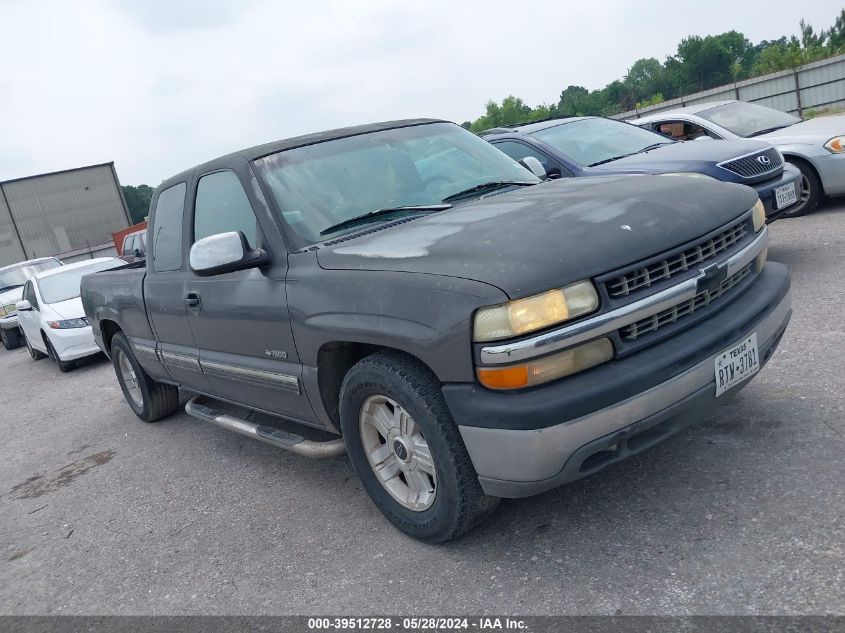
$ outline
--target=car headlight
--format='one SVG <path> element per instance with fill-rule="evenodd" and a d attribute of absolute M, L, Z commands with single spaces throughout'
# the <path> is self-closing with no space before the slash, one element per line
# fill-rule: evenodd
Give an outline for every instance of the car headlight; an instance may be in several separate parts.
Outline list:
<path fill-rule="evenodd" d="M 584 370 L 610 360 L 614 353 L 612 342 L 607 338 L 602 338 L 522 364 L 500 367 L 478 367 L 476 371 L 480 383 L 486 387 L 496 390 L 506 390 L 530 387 L 555 380 Z"/>
<path fill-rule="evenodd" d="M 11 304 L 7 304 L 3 306 L 0 306 L 0 317 L 10 316 L 15 315 L 17 311 L 15 302 Z"/>
<path fill-rule="evenodd" d="M 762 229 L 766 222 L 766 217 L 765 208 L 762 202 L 758 199 L 752 210 L 752 216 L 754 231 L 758 232 Z"/>
<path fill-rule="evenodd" d="M 86 318 L 77 318 L 73 319 L 56 321 L 48 321 L 47 324 L 52 329 L 70 329 L 87 327 L 89 324 Z"/>
<path fill-rule="evenodd" d="M 509 338 L 545 328 L 594 311 L 598 308 L 598 295 L 591 281 L 582 281 L 568 286 L 539 294 L 534 296 L 480 309 L 475 314 L 474 320 L 473 339 L 476 343 Z"/>
<path fill-rule="evenodd" d="M 5 306 L 0 306 L 0 317 L 5 317 L 6 315 L 6 311 Z"/>
<path fill-rule="evenodd" d="M 845 136 L 837 136 L 830 139 L 824 144 L 824 148 L 833 153 L 841 153 L 845 152 Z"/>

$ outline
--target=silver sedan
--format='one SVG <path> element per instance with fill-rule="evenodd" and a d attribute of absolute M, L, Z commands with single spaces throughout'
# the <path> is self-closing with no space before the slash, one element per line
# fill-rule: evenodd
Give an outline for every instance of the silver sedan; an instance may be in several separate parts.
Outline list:
<path fill-rule="evenodd" d="M 782 153 L 787 161 L 795 165 L 802 173 L 801 195 L 797 205 L 783 216 L 792 217 L 803 215 L 814 209 L 822 197 L 845 194 L 845 115 L 826 116 L 805 120 L 771 108 L 741 101 L 721 101 L 697 104 L 673 110 L 656 113 L 630 122 L 681 140 L 751 138 L 768 141 Z"/>

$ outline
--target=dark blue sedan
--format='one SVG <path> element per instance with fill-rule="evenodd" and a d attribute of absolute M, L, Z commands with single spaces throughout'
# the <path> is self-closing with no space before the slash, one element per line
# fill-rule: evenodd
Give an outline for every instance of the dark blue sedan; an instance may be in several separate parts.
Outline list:
<path fill-rule="evenodd" d="M 681 142 L 624 122 L 597 117 L 567 117 L 515 126 L 489 129 L 480 136 L 517 161 L 530 156 L 538 159 L 550 178 L 621 174 L 699 173 L 727 182 L 748 185 L 756 190 L 766 209 L 767 221 L 771 222 L 798 201 L 800 172 L 790 164 L 786 164 L 780 152 L 766 142 L 749 140 L 716 142 L 701 140 Z"/>

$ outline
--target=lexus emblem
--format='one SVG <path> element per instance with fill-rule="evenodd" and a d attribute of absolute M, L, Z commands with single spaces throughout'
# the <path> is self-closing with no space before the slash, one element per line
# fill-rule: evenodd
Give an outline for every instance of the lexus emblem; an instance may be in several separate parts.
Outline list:
<path fill-rule="evenodd" d="M 769 157 L 764 155 L 761 155 L 756 158 L 757 162 L 764 166 L 768 166 L 770 165 L 772 161 Z"/>

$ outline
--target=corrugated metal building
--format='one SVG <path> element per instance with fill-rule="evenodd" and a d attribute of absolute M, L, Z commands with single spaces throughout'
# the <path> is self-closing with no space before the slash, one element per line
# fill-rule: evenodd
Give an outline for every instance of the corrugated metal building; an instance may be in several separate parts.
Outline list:
<path fill-rule="evenodd" d="M 0 182 L 0 266 L 36 257 L 56 255 L 74 259 L 90 250 L 99 251 L 98 246 L 112 244 L 111 234 L 126 227 L 131 223 L 126 205 L 113 163 L 106 163 Z"/>

